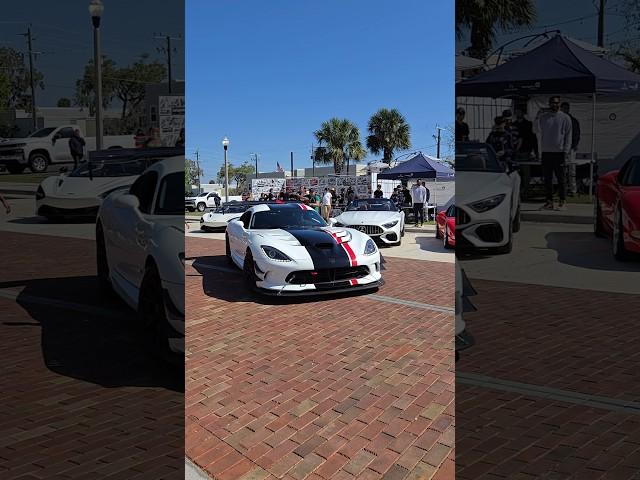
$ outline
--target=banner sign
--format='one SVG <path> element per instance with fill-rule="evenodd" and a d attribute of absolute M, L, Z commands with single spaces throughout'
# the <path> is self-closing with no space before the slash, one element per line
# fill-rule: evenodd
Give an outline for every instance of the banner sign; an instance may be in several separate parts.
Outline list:
<path fill-rule="evenodd" d="M 184 95 L 174 95 L 170 96 L 159 96 L 159 120 L 160 138 L 163 146 L 174 146 L 178 138 L 181 129 L 184 128 L 185 114 L 185 99 Z"/>
<path fill-rule="evenodd" d="M 271 188 L 273 192 L 276 196 L 285 185 L 285 179 L 281 178 L 259 178 L 257 179 L 252 179 L 251 187 L 251 191 L 254 196 L 258 196 L 262 194 L 268 194 Z"/>

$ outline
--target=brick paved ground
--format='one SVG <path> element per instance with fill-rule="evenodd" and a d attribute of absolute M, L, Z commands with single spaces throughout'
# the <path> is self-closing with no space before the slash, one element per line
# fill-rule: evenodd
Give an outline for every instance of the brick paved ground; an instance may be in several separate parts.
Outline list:
<path fill-rule="evenodd" d="M 223 241 L 187 237 L 187 257 L 199 259 L 198 269 L 187 266 L 186 454 L 216 479 L 331 479 L 377 478 L 394 479 L 454 479 L 454 382 L 452 340 L 453 314 L 375 301 L 362 295 L 303 301 L 262 300 L 245 291 L 239 274 L 202 268 L 203 264 L 226 268 Z M 378 294 L 414 301 L 453 307 L 453 265 L 395 259 L 387 259 L 385 277 L 387 284 Z"/>
<path fill-rule="evenodd" d="M 476 338 L 476 346 L 464 352 L 456 367 L 458 374 L 482 374 L 496 379 L 526 383 L 533 386 L 607 397 L 611 405 L 592 406 L 543 396 L 458 383 L 456 392 L 457 462 L 457 478 L 466 479 L 488 478 L 611 479 L 640 479 L 640 417 L 634 409 L 616 411 L 615 400 L 637 402 L 640 398 L 640 381 L 637 325 L 640 298 L 630 295 L 470 279 L 479 294 L 471 299 L 479 311 L 466 317 L 468 328 Z"/>
<path fill-rule="evenodd" d="M 0 346 L 1 373 L 0 378 L 0 479 L 143 478 L 184 478 L 184 423 L 182 374 L 158 366 L 145 350 L 131 311 L 116 300 L 99 296 L 95 279 L 94 243 L 86 240 L 2 232 L 4 256 L 0 279 L 0 334 L 3 340 Z M 75 302 L 93 310 L 88 313 L 38 303 L 33 299 Z M 21 292 L 17 299 L 6 298 L 9 292 Z"/>

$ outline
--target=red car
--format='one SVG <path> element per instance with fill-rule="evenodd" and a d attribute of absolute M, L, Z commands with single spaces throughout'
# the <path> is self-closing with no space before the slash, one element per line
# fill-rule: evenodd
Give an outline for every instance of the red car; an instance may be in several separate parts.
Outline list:
<path fill-rule="evenodd" d="M 455 239 L 456 209 L 455 205 L 451 205 L 449 208 L 438 213 L 435 220 L 436 222 L 436 238 L 443 239 L 444 248 L 449 249 L 455 247 Z"/>
<path fill-rule="evenodd" d="M 610 172 L 597 179 L 594 224 L 594 233 L 598 236 L 611 236 L 613 253 L 616 258 L 620 260 L 628 259 L 633 253 L 640 253 L 640 156 L 634 156 L 628 160 L 620 170 Z"/>

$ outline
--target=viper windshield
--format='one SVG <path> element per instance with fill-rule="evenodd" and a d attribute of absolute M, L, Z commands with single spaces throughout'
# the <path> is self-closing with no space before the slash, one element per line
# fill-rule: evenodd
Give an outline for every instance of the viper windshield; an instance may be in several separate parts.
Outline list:
<path fill-rule="evenodd" d="M 397 207 L 388 199 L 374 199 L 368 198 L 366 199 L 357 199 L 352 201 L 347 208 L 347 211 L 397 211 Z"/>
<path fill-rule="evenodd" d="M 224 214 L 228 214 L 243 213 L 248 209 L 248 205 L 223 205 L 223 206 L 216 208 L 213 213 Z"/>
<path fill-rule="evenodd" d="M 69 177 L 116 177 L 135 176 L 139 175 L 150 165 L 155 161 L 155 160 L 144 158 L 129 160 L 93 160 L 89 165 L 89 162 L 82 163 L 79 167 L 69 174 Z"/>
<path fill-rule="evenodd" d="M 313 210 L 304 210 L 301 208 L 279 208 L 258 212 L 253 215 L 251 226 L 252 229 L 285 229 L 302 228 L 327 227 L 327 224 L 321 216 Z"/>

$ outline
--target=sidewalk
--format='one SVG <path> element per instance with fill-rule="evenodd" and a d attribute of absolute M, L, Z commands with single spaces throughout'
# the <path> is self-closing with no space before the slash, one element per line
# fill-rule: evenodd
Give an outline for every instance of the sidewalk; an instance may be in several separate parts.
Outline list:
<path fill-rule="evenodd" d="M 542 203 L 521 203 L 521 219 L 525 221 L 551 223 L 591 224 L 593 221 L 593 206 L 590 204 L 584 204 L 566 203 L 567 209 L 564 211 L 542 210 Z"/>
<path fill-rule="evenodd" d="M 0 182 L 0 193 L 23 194 L 27 195 L 34 194 L 40 184 L 32 183 L 18 183 Z"/>

